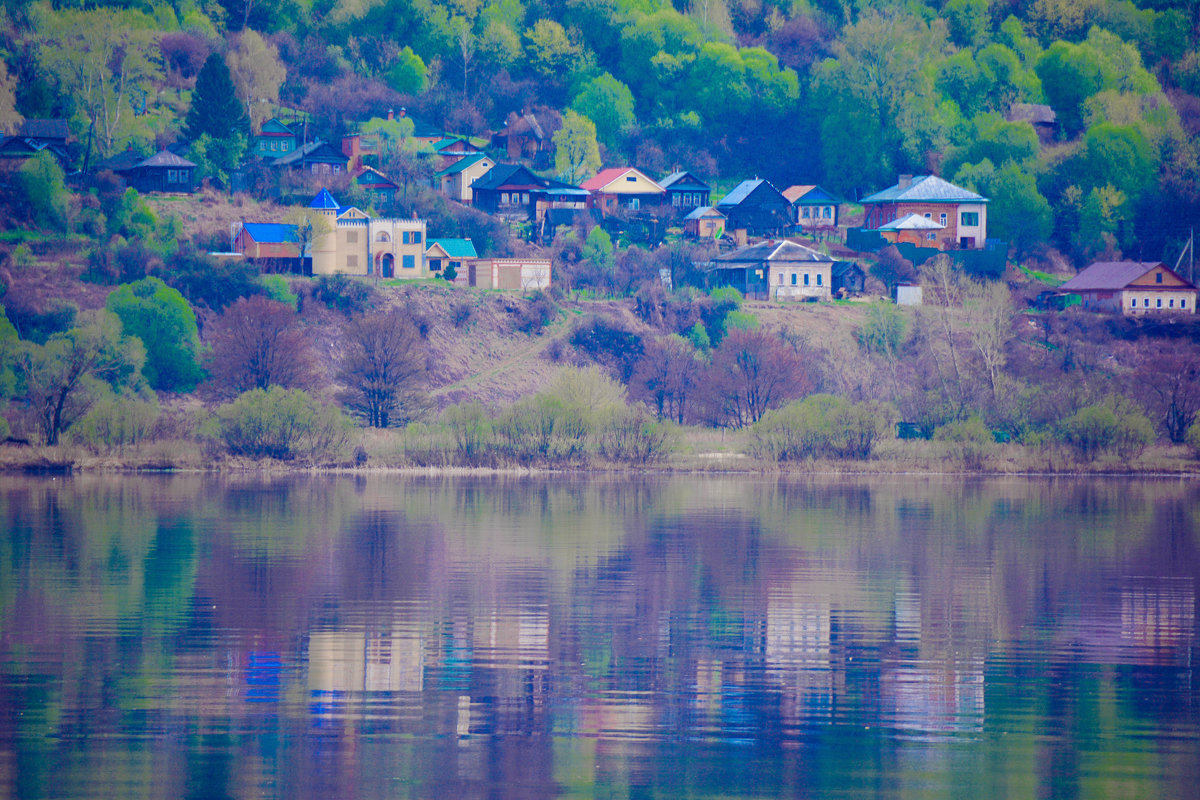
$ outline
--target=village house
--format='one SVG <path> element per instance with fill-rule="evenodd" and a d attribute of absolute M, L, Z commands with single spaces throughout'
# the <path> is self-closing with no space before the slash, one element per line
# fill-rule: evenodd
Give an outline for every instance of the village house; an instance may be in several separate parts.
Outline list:
<path fill-rule="evenodd" d="M 588 191 L 587 208 L 598 210 L 604 216 L 612 214 L 619 208 L 626 208 L 635 212 L 640 209 L 661 206 L 666 199 L 666 192 L 659 184 L 634 167 L 617 167 L 603 170 L 595 176 L 582 184 L 581 188 Z"/>
<path fill-rule="evenodd" d="M 1051 106 L 1044 104 L 1022 103 L 1012 103 L 1005 117 L 1007 122 L 1028 122 L 1035 130 L 1041 143 L 1048 144 L 1057 140 L 1060 130 L 1056 114 Z"/>
<path fill-rule="evenodd" d="M 726 222 L 725 214 L 714 208 L 705 206 L 693 210 L 684 217 L 684 234 L 690 237 L 704 239 L 711 239 L 718 238 L 724 235 Z"/>
<path fill-rule="evenodd" d="M 470 261 L 467 265 L 466 274 L 459 272 L 454 283 L 484 289 L 530 292 L 548 289 L 551 283 L 551 263 L 550 259 L 530 258 L 490 258 Z"/>
<path fill-rule="evenodd" d="M 1197 300 L 1197 287 L 1160 262 L 1096 262 L 1059 287 L 1059 292 L 1078 294 L 1081 299 L 1081 307 L 1087 310 L 1133 315 L 1166 314 L 1194 314 Z"/>
<path fill-rule="evenodd" d="M 793 218 L 799 227 L 806 230 L 825 228 L 837 228 L 839 220 L 839 200 L 821 187 L 817 185 L 794 185 L 784 190 L 783 195 L 794 207 Z"/>
<path fill-rule="evenodd" d="M 328 142 L 319 140 L 301 146 L 286 155 L 282 155 L 270 162 L 273 168 L 307 172 L 315 175 L 336 175 L 346 170 L 348 163 L 347 158 Z"/>
<path fill-rule="evenodd" d="M 981 249 L 985 247 L 987 227 L 987 199 L 976 193 L 956 186 L 936 176 L 930 175 L 918 176 L 902 175 L 896 185 L 869 196 L 862 200 L 866 215 L 863 227 L 869 230 L 881 230 L 885 226 L 912 213 L 938 223 L 941 227 L 934 240 L 926 239 L 924 246 L 936 246 L 940 249 Z"/>
<path fill-rule="evenodd" d="M 708 184 L 686 171 L 676 171 L 667 176 L 657 183 L 666 191 L 667 204 L 682 214 L 686 214 L 697 208 L 709 206 L 711 190 Z"/>
<path fill-rule="evenodd" d="M 43 151 L 50 151 L 64 171 L 70 171 L 71 161 L 70 145 L 73 141 L 66 119 L 25 119 L 18 126 L 12 135 L 6 136 L 0 130 L 0 166 L 6 166 L 13 169 L 20 167 L 25 161 Z"/>
<path fill-rule="evenodd" d="M 473 206 L 489 213 L 516 219 L 526 219 L 537 222 L 547 221 L 551 224 L 570 224 L 576 214 L 585 209 L 588 193 L 583 189 L 563 182 L 541 177 L 525 166 L 514 164 L 496 164 L 492 169 L 471 184 Z"/>
<path fill-rule="evenodd" d="M 878 228 L 878 232 L 883 239 L 890 244 L 909 243 L 919 247 L 930 247 L 942 249 L 943 241 L 940 234 L 946 229 L 944 225 L 928 217 L 913 213 L 909 213 Z"/>
<path fill-rule="evenodd" d="M 716 209 L 727 215 L 727 230 L 744 230 L 753 235 L 768 235 L 777 234 L 790 228 L 794 221 L 792 203 L 767 180 L 756 178 L 743 181 L 715 205 Z"/>
<path fill-rule="evenodd" d="M 380 160 L 384 153 L 383 139 L 377 134 L 350 133 L 341 138 L 341 152 L 351 171 L 358 171 L 364 166 L 382 167 Z M 386 121 L 394 121 L 400 119 L 407 119 L 413 122 L 412 142 L 432 146 L 446 138 L 444 133 L 434 126 L 408 115 L 403 107 L 398 115 L 391 109 L 387 112 Z"/>
<path fill-rule="evenodd" d="M 538 115 L 530 112 L 526 112 L 521 115 L 510 113 L 501 130 L 491 136 L 491 148 L 504 152 L 504 158 L 510 161 L 523 160 L 531 162 L 537 169 L 549 166 L 554 151 L 552 136 L 559 126 L 557 122 L 551 122 L 550 115 L 542 114 L 546 121 L 539 120 Z"/>
<path fill-rule="evenodd" d="M 731 286 L 750 298 L 784 300 L 831 300 L 833 258 L 816 250 L 789 240 L 772 240 L 740 248 L 713 258 L 705 266 L 710 287 Z"/>
<path fill-rule="evenodd" d="M 263 123 L 259 132 L 254 137 L 253 148 L 253 155 L 261 159 L 275 159 L 296 150 L 299 143 L 299 138 L 293 130 L 275 117 Z"/>
<path fill-rule="evenodd" d="M 142 193 L 192 193 L 195 188 L 195 176 L 196 164 L 165 149 L 147 158 L 146 159 L 129 149 L 97 164 L 97 169 L 111 171 L 123 179 L 126 185 Z"/>
<path fill-rule="evenodd" d="M 353 182 L 355 186 L 372 196 L 374 200 L 384 204 L 392 204 L 400 186 L 373 167 L 364 167 L 362 171 L 355 175 Z"/>
<path fill-rule="evenodd" d="M 496 162 L 485 153 L 477 152 L 460 156 L 434 175 L 440 192 L 447 197 L 465 204 L 471 204 L 474 196 L 472 185 L 496 166 Z"/>
<path fill-rule="evenodd" d="M 269 268 L 273 263 L 284 269 L 292 269 L 300 257 L 299 246 L 300 239 L 296 226 L 292 224 L 242 222 L 234 241 L 234 251 L 262 267 L 267 267 L 269 271 L 278 271 Z"/>
<path fill-rule="evenodd" d="M 459 238 L 439 238 L 430 240 L 426 249 L 426 261 L 430 272 L 434 274 L 443 274 L 447 270 L 452 270 L 455 276 L 462 274 L 464 265 L 469 266 L 478 256 L 472 240 Z"/>

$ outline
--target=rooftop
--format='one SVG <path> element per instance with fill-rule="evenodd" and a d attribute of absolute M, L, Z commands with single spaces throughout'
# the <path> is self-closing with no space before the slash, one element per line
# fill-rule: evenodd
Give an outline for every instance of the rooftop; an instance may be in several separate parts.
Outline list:
<path fill-rule="evenodd" d="M 987 199 L 976 193 L 954 185 L 936 176 L 924 175 L 925 176 L 902 177 L 896 185 L 864 198 L 861 202 L 865 204 L 889 202 L 987 202 Z"/>

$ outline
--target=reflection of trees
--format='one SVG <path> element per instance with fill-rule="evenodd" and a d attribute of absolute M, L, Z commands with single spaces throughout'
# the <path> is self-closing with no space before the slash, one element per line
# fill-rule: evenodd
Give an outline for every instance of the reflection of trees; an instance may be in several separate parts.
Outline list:
<path fill-rule="evenodd" d="M 46 786 L 57 763 L 63 786 L 82 786 L 84 764 L 112 731 L 133 735 L 144 749 L 122 756 L 135 776 L 169 768 L 175 797 L 209 773 L 224 792 L 279 779 L 287 796 L 356 795 L 364 785 L 400 779 L 423 795 L 549 797 L 597 786 L 615 793 L 737 794 L 752 784 L 763 795 L 820 794 L 863 766 L 961 781 L 982 778 L 980 762 L 906 760 L 896 737 L 914 736 L 930 754 L 948 737 L 970 734 L 987 757 L 1010 763 L 1023 795 L 1069 792 L 1086 772 L 1117 780 L 1101 754 L 1077 753 L 1080 737 L 1196 722 L 1172 677 L 1196 652 L 1197 491 L 1185 484 L 1119 481 L 759 479 L 403 478 L 77 479 L 67 484 L 9 479 L 0 501 L 10 532 L 0 543 L 0 705 L 21 713 L 0 718 L 0 739 L 35 785 Z M 1194 776 L 1199 756 L 1161 755 Z M 1058 727 L 1049 735 L 1034 729 L 1049 713 Z M 226 759 L 227 748 L 245 748 L 255 757 Z M 229 731 L 229 741 L 186 732 Z M 668 779 L 653 765 L 679 765 Z"/>

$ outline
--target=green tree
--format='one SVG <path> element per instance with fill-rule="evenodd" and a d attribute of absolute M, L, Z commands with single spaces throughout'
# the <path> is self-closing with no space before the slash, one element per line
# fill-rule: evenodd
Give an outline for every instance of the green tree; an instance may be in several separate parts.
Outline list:
<path fill-rule="evenodd" d="M 35 25 L 42 43 L 41 65 L 57 83 L 62 94 L 69 98 L 91 126 L 102 157 L 110 155 L 121 146 L 125 128 L 134 114 L 129 98 L 139 91 L 152 91 L 154 83 L 161 75 L 155 22 L 139 12 L 99 9 L 84 11 L 62 9 L 55 11 L 46 6 L 37 11 Z"/>
<path fill-rule="evenodd" d="M 606 72 L 585 84 L 573 101 L 571 108 L 581 115 L 592 120 L 595 124 L 598 138 L 610 147 L 617 145 L 622 135 L 626 133 L 635 121 L 633 95 L 628 87 Z"/>
<path fill-rule="evenodd" d="M 36 418 L 45 444 L 58 445 L 60 435 L 86 414 L 109 391 L 135 390 L 139 384 L 146 351 L 136 338 L 121 335 L 121 322 L 109 312 L 96 312 L 82 318 L 83 325 L 52 335 L 45 345 L 24 341 L 17 357 L 17 371 L 23 385 L 23 396 Z"/>
<path fill-rule="evenodd" d="M 147 354 L 143 372 L 150 386 L 159 391 L 187 392 L 194 388 L 203 375 L 199 363 L 199 338 L 195 314 L 183 295 L 157 278 L 149 277 L 130 284 L 122 285 L 110 293 L 106 301 L 106 308 L 120 319 L 124 334 L 138 337 L 143 343 Z"/>
<path fill-rule="evenodd" d="M 397 55 L 395 60 L 389 68 L 386 74 L 385 79 L 389 87 L 402 94 L 421 94 L 427 87 L 427 68 L 423 60 L 414 52 L 410 46 L 405 46 Z"/>
<path fill-rule="evenodd" d="M 338 408 L 322 405 L 304 391 L 273 386 L 268 389 L 255 389 L 244 393 L 232 402 L 216 409 L 216 433 L 224 442 L 231 454 L 258 458 L 294 459 L 298 457 L 319 458 L 334 456 L 346 444 L 351 425 Z"/>
<path fill-rule="evenodd" d="M 611 237 L 603 228 L 597 225 L 589 233 L 586 239 L 581 252 L 582 257 L 589 260 L 600 269 L 612 269 L 615 263 L 614 248 Z"/>
<path fill-rule="evenodd" d="M 585 177 L 598 171 L 601 165 L 595 124 L 589 119 L 570 109 L 563 116 L 562 127 L 551 137 L 556 148 L 555 167 L 560 178 L 569 183 L 576 184 L 582 181 Z"/>
<path fill-rule="evenodd" d="M 256 129 L 274 114 L 274 107 L 278 102 L 280 88 L 286 78 L 286 70 L 280 61 L 276 47 L 264 41 L 260 35 L 253 30 L 245 29 L 237 36 L 227 55 L 230 74 L 240 100 L 243 104 L 252 127 Z"/>
<path fill-rule="evenodd" d="M 68 228 L 70 195 L 65 184 L 65 176 L 56 159 L 48 150 L 44 150 L 25 162 L 17 172 L 14 181 L 15 197 L 23 207 L 33 224 L 44 230 L 61 232 Z"/>
<path fill-rule="evenodd" d="M 228 66 L 220 54 L 214 52 L 209 54 L 197 76 L 191 104 L 185 121 L 184 132 L 186 138 L 194 140 L 205 134 L 215 140 L 227 140 L 237 135 L 248 137 L 250 133 L 250 121 L 244 106 L 240 102 Z"/>

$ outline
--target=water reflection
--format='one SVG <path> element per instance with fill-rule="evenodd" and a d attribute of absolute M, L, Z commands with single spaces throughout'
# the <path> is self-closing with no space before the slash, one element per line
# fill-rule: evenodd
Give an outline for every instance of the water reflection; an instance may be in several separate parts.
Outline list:
<path fill-rule="evenodd" d="M 119 478 L 91 476 L 65 481 L 4 478 L 0 484 L 0 709 L 0 797 L 361 797 L 920 796 L 1192 796 L 1200 780 L 1200 710 L 1192 667 L 1196 654 L 1197 490 L 1183 481 L 784 480 L 717 477 L 660 479 L 355 477 L 218 480 L 196 477 Z"/>

